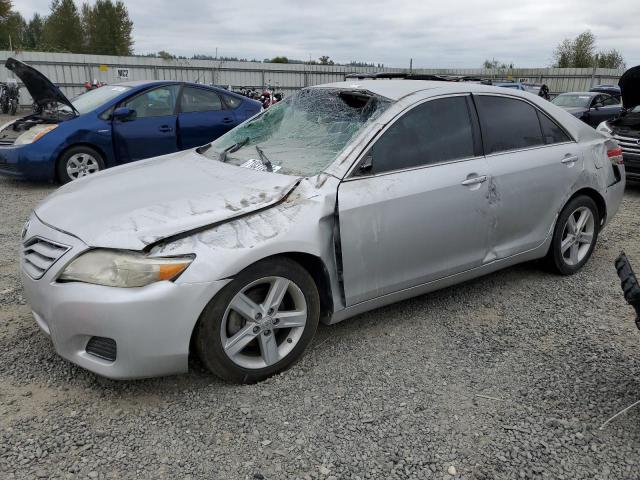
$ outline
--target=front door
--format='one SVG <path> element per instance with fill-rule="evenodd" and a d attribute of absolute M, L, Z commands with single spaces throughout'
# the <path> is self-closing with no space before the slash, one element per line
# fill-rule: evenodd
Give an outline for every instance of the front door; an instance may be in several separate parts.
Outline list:
<path fill-rule="evenodd" d="M 481 155 L 477 125 L 471 114 L 469 96 L 462 95 L 431 100 L 417 106 L 404 114 L 381 135 L 353 173 L 340 185 L 338 193 L 339 222 L 344 284 L 347 306 L 480 266 L 488 248 L 487 187 L 489 174 L 485 158 Z"/>
<path fill-rule="evenodd" d="M 180 103 L 180 111 L 178 119 L 178 125 L 179 133 L 178 138 L 181 149 L 188 149 L 209 143 L 236 126 L 238 122 L 232 110 L 225 109 L 220 97 L 215 91 L 196 87 L 185 87 L 182 92 Z"/>
<path fill-rule="evenodd" d="M 489 209 L 495 223 L 490 232 L 491 249 L 486 262 L 507 257 L 530 250 L 541 245 L 550 233 L 556 216 L 568 197 L 569 192 L 583 170 L 582 153 L 577 143 L 571 139 L 567 133 L 547 115 L 526 101 L 511 97 L 480 94 L 474 96 L 483 136 L 485 152 L 491 175 Z"/>
<path fill-rule="evenodd" d="M 121 106 L 135 110 L 136 114 L 135 119 L 123 121 L 113 120 L 114 144 L 118 164 L 162 155 L 174 152 L 178 150 L 176 129 L 177 125 L 176 107 L 178 94 L 180 89 L 180 85 L 168 85 L 152 89 L 126 100 Z"/>

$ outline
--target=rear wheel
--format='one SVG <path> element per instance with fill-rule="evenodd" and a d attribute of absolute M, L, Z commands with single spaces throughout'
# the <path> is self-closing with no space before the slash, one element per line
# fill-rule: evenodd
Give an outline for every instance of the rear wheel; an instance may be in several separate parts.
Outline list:
<path fill-rule="evenodd" d="M 565 207 L 560 214 L 555 228 L 551 246 L 547 256 L 547 262 L 554 272 L 564 275 L 570 275 L 579 271 L 589 259 L 595 246 L 599 231 L 600 221 L 598 209 L 594 201 L 589 196 L 578 196 L 570 201 Z"/>
<path fill-rule="evenodd" d="M 253 383 L 264 379 L 289 367 L 300 358 L 312 340 L 318 325 L 320 309 L 319 297 L 316 285 L 307 271 L 297 263 L 287 258 L 277 258 L 263 261 L 247 268 L 213 298 L 201 314 L 196 331 L 196 346 L 199 357 L 210 371 L 226 380 L 237 383 Z"/>
<path fill-rule="evenodd" d="M 70 149 L 63 153 L 57 163 L 57 177 L 62 184 L 96 173 L 104 168 L 104 162 L 100 154 L 93 148 L 86 146 L 78 146 Z"/>
<path fill-rule="evenodd" d="M 10 113 L 12 116 L 16 114 L 18 105 L 17 100 L 16 102 L 15 100 L 11 102 L 10 109 Z"/>

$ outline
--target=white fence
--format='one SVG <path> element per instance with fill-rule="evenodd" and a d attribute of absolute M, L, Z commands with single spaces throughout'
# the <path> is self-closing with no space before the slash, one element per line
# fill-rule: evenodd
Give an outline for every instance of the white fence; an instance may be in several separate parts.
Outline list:
<path fill-rule="evenodd" d="M 290 64 L 204 60 L 168 60 L 144 57 L 125 57 L 39 52 L 17 52 L 0 51 L 0 61 L 3 65 L 7 58 L 14 57 L 33 66 L 62 88 L 67 96 L 72 97 L 82 92 L 84 83 L 93 79 L 108 83 L 136 80 L 178 80 L 234 87 L 261 87 L 269 85 L 287 93 L 306 86 L 342 81 L 348 73 L 379 72 L 406 72 L 408 69 Z M 597 84 L 616 84 L 623 71 L 610 69 L 569 69 L 541 68 L 537 69 L 414 69 L 413 73 L 471 75 L 500 80 L 512 80 L 547 84 L 553 94 L 569 91 L 584 91 Z M 0 82 L 12 77 L 11 71 L 0 67 Z M 32 101 L 24 89 L 21 93 L 21 104 L 28 104 Z"/>

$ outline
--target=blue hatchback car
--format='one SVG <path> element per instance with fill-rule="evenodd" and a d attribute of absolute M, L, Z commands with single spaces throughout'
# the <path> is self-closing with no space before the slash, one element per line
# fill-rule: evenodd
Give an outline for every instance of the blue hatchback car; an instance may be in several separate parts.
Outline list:
<path fill-rule="evenodd" d="M 0 126 L 0 173 L 36 180 L 52 180 L 65 183 L 110 167 L 204 145 L 261 111 L 260 103 L 220 88 L 175 81 L 142 81 L 109 85 L 84 93 L 71 101 L 41 73 L 16 59 L 9 58 L 5 66 L 21 79 L 37 106 L 38 112 Z"/>

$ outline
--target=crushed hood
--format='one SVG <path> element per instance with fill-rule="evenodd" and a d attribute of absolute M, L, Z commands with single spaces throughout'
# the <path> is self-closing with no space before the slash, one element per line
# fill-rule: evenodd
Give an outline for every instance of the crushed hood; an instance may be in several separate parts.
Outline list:
<path fill-rule="evenodd" d="M 6 68 L 11 71 L 22 81 L 32 98 L 34 102 L 41 106 L 45 106 L 46 104 L 56 102 L 70 107 L 72 111 L 77 112 L 67 97 L 62 93 L 60 89 L 56 86 L 44 75 L 30 66 L 14 58 L 8 58 L 5 64 Z"/>
<path fill-rule="evenodd" d="M 640 105 L 640 66 L 636 66 L 628 70 L 623 74 L 618 83 L 621 90 L 621 96 L 624 108 L 626 109 L 630 109 Z"/>
<path fill-rule="evenodd" d="M 41 203 L 35 210 L 36 215 L 48 225 L 76 236 L 90 246 L 138 250 L 165 238 L 231 219 L 280 202 L 295 186 L 300 178 L 230 165 L 209 159 L 191 150 L 114 168 L 70 183 L 60 188 Z"/>

